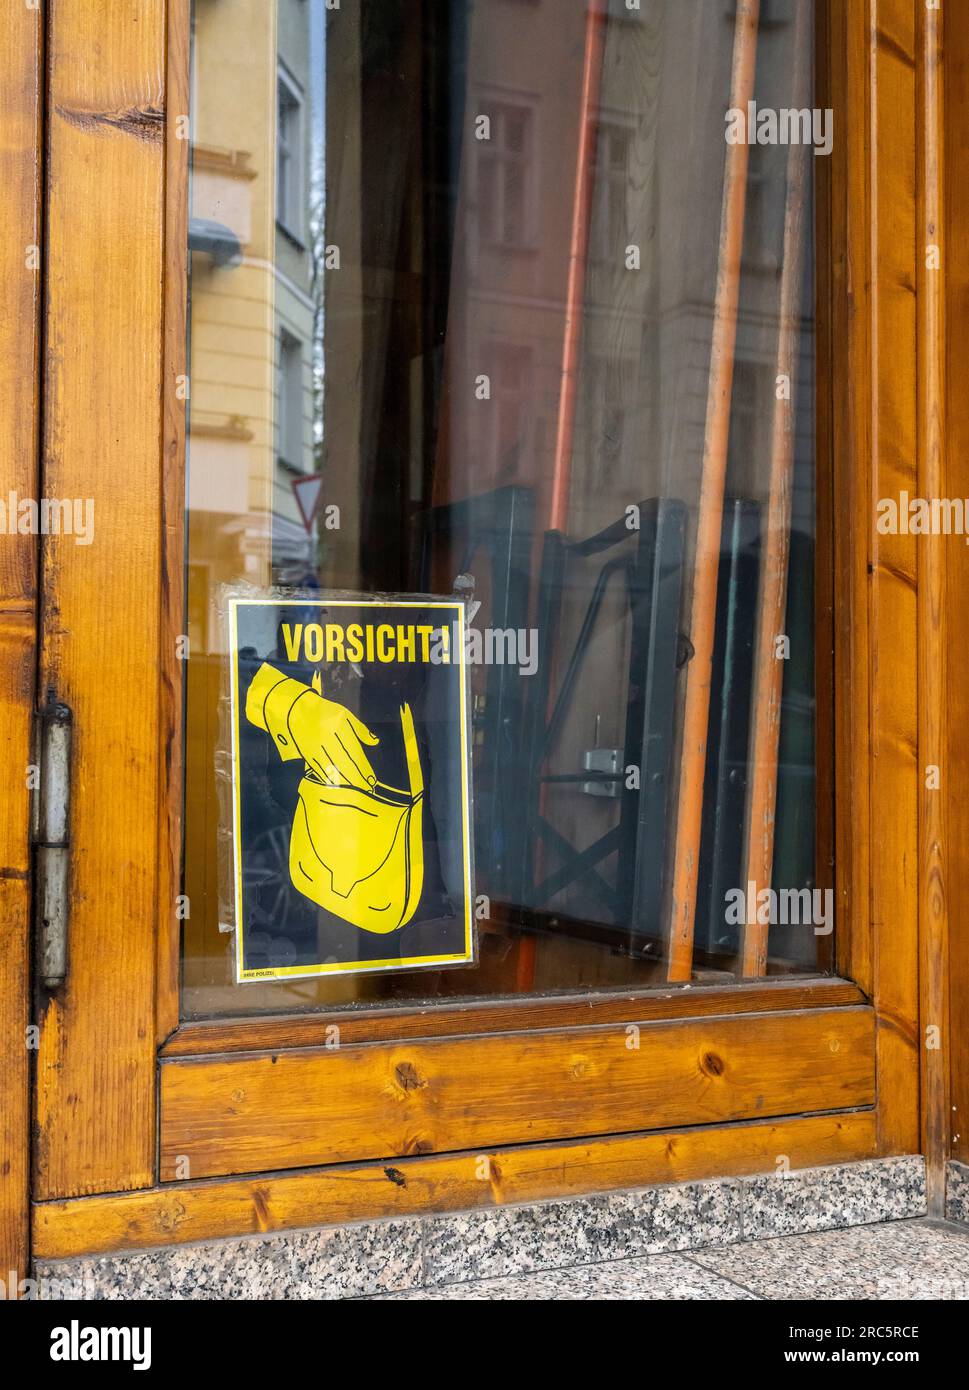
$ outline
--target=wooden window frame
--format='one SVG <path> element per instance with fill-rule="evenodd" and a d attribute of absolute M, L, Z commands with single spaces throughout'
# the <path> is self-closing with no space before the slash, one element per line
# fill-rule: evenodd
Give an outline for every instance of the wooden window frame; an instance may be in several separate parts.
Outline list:
<path fill-rule="evenodd" d="M 182 1020 L 179 1008 L 179 976 L 182 923 L 172 917 L 160 943 L 166 992 L 159 1000 L 159 1014 L 168 1025 L 158 1038 L 162 1060 L 263 1047 L 312 1046 L 338 1025 L 342 1040 L 441 1036 L 466 1031 L 479 1034 L 575 1024 L 603 1013 L 616 1022 L 637 1023 L 655 1017 L 704 1017 L 715 1010 L 723 1013 L 771 1011 L 777 1007 L 776 977 L 753 981 L 740 978 L 731 986 L 666 985 L 630 989 L 544 996 L 523 995 L 416 1006 L 401 1005 L 202 1020 Z M 186 369 L 184 228 L 186 214 L 180 192 L 185 186 L 188 156 L 184 141 L 173 141 L 170 132 L 167 143 L 166 306 L 166 400 L 168 407 L 166 457 L 174 462 L 166 474 L 166 511 L 174 520 L 164 539 L 163 628 L 176 635 L 184 624 L 185 502 L 180 464 L 185 450 L 185 406 L 172 387 Z M 835 558 L 828 540 L 833 534 L 833 494 L 837 486 L 832 411 L 827 398 L 834 372 L 816 371 L 817 453 L 825 467 L 819 469 L 817 592 L 817 725 L 829 735 L 835 730 L 834 669 L 824 660 L 825 648 L 835 646 L 833 591 Z M 818 361 L 824 334 L 823 317 L 834 314 L 833 264 L 839 250 L 831 221 L 831 187 L 847 171 L 829 174 L 829 160 L 818 160 L 816 235 L 818 269 Z M 181 709 L 162 720 L 162 755 L 169 772 L 169 818 L 162 850 L 168 865 L 181 862 Z M 851 955 L 844 951 L 823 961 L 839 974 L 795 977 L 798 988 L 789 1007 L 803 1008 L 833 989 L 845 1003 L 871 997 L 871 989 L 856 988 L 843 964 Z M 188 68 L 188 26 L 178 15 L 190 0 L 169 0 L 169 46 L 178 59 L 170 68 L 168 101 L 181 111 L 190 97 L 182 75 Z M 831 844 L 826 805 L 834 799 L 830 744 L 818 754 L 819 845 Z M 847 79 L 831 65 L 817 99 L 828 106 L 843 96 Z M 857 929 L 848 915 L 849 899 L 838 891 L 841 914 L 836 924 L 836 940 Z M 170 659 L 165 675 L 177 693 L 181 691 L 182 663 Z M 822 4 L 816 32 L 818 51 L 825 42 L 828 19 Z M 168 881 L 171 903 L 179 892 L 180 871 Z M 493 101 L 508 104 L 504 91 Z M 824 960 L 824 939 L 820 940 L 819 959 Z M 667 1000 L 656 1013 L 654 999 Z M 828 0 L 834 13 L 841 0 Z"/>
<path fill-rule="evenodd" d="M 939 982 L 920 968 L 941 937 L 935 864 L 944 830 L 919 772 L 937 747 L 944 705 L 931 683 L 940 631 L 936 549 L 875 533 L 873 499 L 902 487 L 917 495 L 938 468 L 937 285 L 915 250 L 939 208 L 931 152 L 939 147 L 935 19 L 919 0 L 831 0 L 819 8 L 819 51 L 832 54 L 821 102 L 839 113 L 851 135 L 834 142 L 829 181 L 820 180 L 818 445 L 830 458 L 830 487 L 819 493 L 818 535 L 832 537 L 833 566 L 818 565 L 820 629 L 831 633 L 831 668 L 819 643 L 818 689 L 833 688 L 834 770 L 819 759 L 818 803 L 832 805 L 838 909 L 835 967 L 844 979 L 767 980 L 726 989 L 676 989 L 180 1024 L 178 923 L 182 745 L 181 670 L 175 647 L 183 622 L 184 406 L 187 141 L 178 137 L 188 102 L 188 0 L 104 12 L 90 0 L 53 11 L 48 214 L 53 245 L 78 248 L 48 279 L 47 341 L 73 346 L 45 383 L 44 483 L 51 495 L 83 495 L 97 424 L 83 382 L 111 376 L 123 354 L 160 367 L 161 406 L 152 450 L 152 373 L 117 439 L 100 435 L 97 481 L 109 497 L 136 487 L 138 521 L 157 541 L 132 533 L 130 515 L 105 522 L 115 564 L 161 562 L 158 622 L 149 624 L 147 654 L 130 658 L 137 693 L 161 674 L 157 724 L 128 747 L 105 745 L 98 777 L 122 777 L 135 756 L 141 775 L 125 790 L 122 812 L 156 812 L 131 834 L 151 868 L 119 895 L 76 903 L 72 932 L 82 962 L 96 947 L 126 970 L 81 970 L 45 1011 L 38 1067 L 34 1252 L 45 1257 L 923 1150 L 931 1153 L 934 1201 L 946 1142 L 920 1111 L 920 1080 L 937 1100 L 938 1072 L 919 1046 L 923 1022 L 939 1009 Z M 535 1098 L 506 1114 L 490 1139 L 486 1121 L 462 1109 L 459 1142 L 470 1147 L 449 1152 L 455 1084 L 488 1059 L 491 1105 L 501 1075 L 510 1095 L 525 1057 L 554 1082 L 558 1120 L 529 1128 Z M 94 313 L 70 294 L 94 270 L 87 240 L 110 229 L 105 188 L 138 210 L 143 260 L 135 316 L 120 257 L 99 274 L 100 300 Z M 319 1141 L 336 1116 L 317 1081 L 328 1066 L 345 1101 L 353 1077 L 367 1078 L 364 1112 L 377 1144 L 396 1122 L 389 1149 L 352 1162 L 351 1149 Z M 45 637 L 40 680 L 67 692 L 83 727 L 103 704 L 98 672 L 64 643 Z M 58 631 L 69 630 L 84 598 L 70 552 L 44 568 L 49 591 L 62 599 Z M 315 1082 L 308 1143 L 294 1142 L 291 1112 L 279 1109 L 268 1075 L 286 1075 L 285 1095 Z M 86 822 L 77 828 L 83 884 L 105 886 L 117 849 L 96 839 Z M 644 1036 L 622 1083 L 631 1088 L 621 1115 L 609 1091 L 615 1079 L 613 1053 L 634 1023 Z M 252 1171 L 277 1116 L 290 1115 L 273 1176 Z M 696 1105 L 667 1104 L 658 1088 L 672 1066 L 696 1086 Z M 200 1172 L 179 1178 L 174 1161 L 194 1135 L 205 1150 Z M 762 1077 L 772 1116 L 762 1119 L 751 1076 Z M 229 1107 L 247 1110 L 249 1127 L 228 1129 Z M 328 1053 L 324 1028 L 337 1021 L 341 1049 Z M 813 1070 L 797 1073 L 797 1047 L 810 1051 Z M 784 1089 L 794 1085 L 798 1113 L 784 1113 Z M 488 1154 L 491 1179 L 476 1177 L 475 1160 Z"/>

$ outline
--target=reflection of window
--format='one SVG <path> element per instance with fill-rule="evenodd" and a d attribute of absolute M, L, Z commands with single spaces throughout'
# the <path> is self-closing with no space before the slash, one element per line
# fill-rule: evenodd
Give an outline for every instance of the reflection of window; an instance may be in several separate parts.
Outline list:
<path fill-rule="evenodd" d="M 533 112 L 528 106 L 501 102 L 488 102 L 481 110 L 490 120 L 490 139 L 480 142 L 478 160 L 478 207 L 481 242 L 511 247 L 530 246 L 534 236 L 532 209 L 534 169 L 533 130 Z"/>
<path fill-rule="evenodd" d="M 587 456 L 590 467 L 590 476 L 600 484 L 614 477 L 621 457 L 625 427 L 625 412 L 623 400 L 623 380 L 629 368 L 614 359 L 592 358 L 587 363 Z"/>
<path fill-rule="evenodd" d="M 743 249 L 743 264 L 748 269 L 775 272 L 779 271 L 783 257 L 783 227 L 785 188 L 784 180 L 775 176 L 776 160 L 775 147 L 751 146 L 746 190 L 745 233 Z"/>
<path fill-rule="evenodd" d="M 738 355 L 735 361 L 732 392 L 729 446 L 731 475 L 741 478 L 740 489 L 751 486 L 750 476 L 752 465 L 763 457 L 764 440 L 772 419 L 773 394 L 771 387 L 773 380 L 770 367 Z"/>
<path fill-rule="evenodd" d="M 277 79 L 276 180 L 276 219 L 294 237 L 301 238 L 303 220 L 302 209 L 302 173 L 303 101 L 299 88 L 281 67 Z"/>
<path fill-rule="evenodd" d="M 529 427 L 531 412 L 532 380 L 532 353 L 529 347 L 506 343 L 491 344 L 488 354 L 488 373 L 491 384 L 491 396 L 483 433 L 483 455 L 490 463 L 495 479 L 510 479 L 519 476 L 529 451 Z"/>
<path fill-rule="evenodd" d="M 277 450 L 280 460 L 293 469 L 303 470 L 303 343 L 283 327 L 279 339 L 278 378 L 277 396 L 278 408 Z"/>
<path fill-rule="evenodd" d="M 628 210 L 629 170 L 632 130 L 616 122 L 602 121 L 598 125 L 593 182 L 593 200 L 590 236 L 590 253 L 593 260 L 610 262 L 621 258 L 629 241 L 628 228 Z"/>

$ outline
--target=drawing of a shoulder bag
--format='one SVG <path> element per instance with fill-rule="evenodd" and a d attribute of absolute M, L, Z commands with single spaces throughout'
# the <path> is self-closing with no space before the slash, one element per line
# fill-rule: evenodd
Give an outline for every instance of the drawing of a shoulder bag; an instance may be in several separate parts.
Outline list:
<path fill-rule="evenodd" d="M 397 789 L 378 782 L 368 792 L 356 787 L 328 785 L 310 769 L 301 781 L 290 846 L 290 875 L 295 887 L 314 902 L 364 930 L 384 935 L 405 925 L 414 915 L 423 889 L 423 781 L 411 707 L 403 705 L 400 714 L 410 789 Z"/>
<path fill-rule="evenodd" d="M 307 760 L 299 786 L 289 849 L 289 874 L 296 889 L 313 902 L 365 931 L 387 934 L 409 923 L 417 908 L 423 887 L 423 777 L 411 707 L 405 703 L 399 710 L 409 788 L 395 788 L 376 780 L 367 786 L 349 785 L 343 779 L 324 777 Z M 319 695 L 316 680 L 314 690 L 264 665 L 251 687 L 246 707 L 249 721 L 268 731 L 284 761 L 298 754 L 292 736 L 292 711 L 297 701 Z M 333 710 L 333 702 L 320 700 L 320 706 Z"/>

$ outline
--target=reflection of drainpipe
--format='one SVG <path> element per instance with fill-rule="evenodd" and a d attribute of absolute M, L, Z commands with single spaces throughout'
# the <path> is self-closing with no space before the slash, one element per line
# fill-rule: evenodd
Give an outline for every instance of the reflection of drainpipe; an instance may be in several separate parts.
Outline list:
<path fill-rule="evenodd" d="M 189 250 L 200 252 L 209 256 L 216 267 L 231 267 L 241 264 L 242 258 L 240 241 L 234 232 L 227 226 L 211 219 L 191 217 L 189 221 L 188 242 Z"/>
<path fill-rule="evenodd" d="M 548 528 L 564 532 L 567 528 L 574 428 L 580 364 L 580 351 L 591 212 L 606 24 L 606 0 L 590 0 L 586 19 L 585 42 L 579 111 L 577 146 L 566 294 L 558 412 Z"/>

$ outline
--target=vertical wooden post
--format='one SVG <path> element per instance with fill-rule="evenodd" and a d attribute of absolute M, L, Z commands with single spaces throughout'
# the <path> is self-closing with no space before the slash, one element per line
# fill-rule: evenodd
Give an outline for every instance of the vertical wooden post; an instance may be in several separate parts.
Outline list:
<path fill-rule="evenodd" d="M 157 0 L 135 0 L 108 8 L 97 0 L 55 0 L 48 5 L 47 58 L 50 85 L 46 180 L 48 236 L 53 249 L 46 278 L 43 461 L 45 491 L 53 498 L 93 499 L 92 543 L 78 546 L 65 536 L 44 537 L 39 681 L 74 709 L 75 755 L 84 772 L 73 780 L 69 978 L 46 1005 L 37 1058 L 34 1196 L 39 1199 L 148 1186 L 155 1177 L 155 982 L 159 874 L 159 678 L 162 506 L 163 336 L 166 6 Z"/>
<path fill-rule="evenodd" d="M 727 146 L 715 297 L 689 635 L 695 652 L 687 667 L 673 875 L 668 978 L 675 982 L 691 978 L 693 943 L 714 637 L 719 557 L 730 420 L 749 151 L 746 141 Z M 737 0 L 730 97 L 730 106 L 746 113 L 754 90 L 760 0 Z"/>
<path fill-rule="evenodd" d="M 953 1055 L 948 990 L 948 918 L 945 867 L 947 839 L 945 780 L 951 775 L 946 756 L 946 718 L 947 624 L 945 546 L 961 541 L 930 533 L 919 538 L 918 573 L 919 956 L 922 1149 L 926 1159 L 928 1215 L 940 1219 L 945 1215 L 945 1183 L 950 1131 L 949 1070 Z M 918 169 L 919 229 L 917 292 L 919 305 L 917 351 L 919 496 L 930 499 L 948 497 L 945 457 L 945 265 L 943 238 L 943 160 L 942 21 L 940 12 L 921 5 L 917 53 L 919 154 Z M 940 777 L 931 777 L 930 767 L 939 768 Z"/>
<path fill-rule="evenodd" d="M 946 365 L 944 384 L 945 428 L 945 495 L 951 498 L 969 497 L 969 397 L 962 378 L 969 349 L 969 308 L 965 288 L 969 280 L 969 240 L 964 233 L 969 221 L 969 6 L 947 7 L 944 16 L 944 89 L 945 123 L 942 239 Z M 949 1090 L 946 1123 L 951 1159 L 969 1165 L 969 1026 L 969 905 L 969 858 L 963 848 L 969 840 L 969 684 L 959 648 L 947 666 L 944 694 L 946 719 L 944 761 L 941 765 L 947 843 L 955 849 L 947 855 L 945 891 L 949 928 L 947 971 L 950 1025 L 943 1040 Z M 969 547 L 954 535 L 945 542 L 946 602 L 954 622 L 969 609 Z"/>
<path fill-rule="evenodd" d="M 22 5 L 8 7 L 0 33 L 0 187 L 0 281 L 4 285 L 0 311 L 0 490 L 5 522 L 0 540 L 0 737 L 5 759 L 5 784 L 0 803 L 0 1034 L 0 1280 L 25 1278 L 28 1264 L 29 1158 L 30 885 L 28 765 L 31 761 L 31 721 L 35 682 L 37 536 L 17 534 L 17 516 L 8 514 L 13 499 L 39 499 L 39 325 L 42 277 L 41 178 L 42 62 L 43 32 L 41 11 Z"/>
<path fill-rule="evenodd" d="M 917 405 L 919 307 L 915 293 L 922 256 L 916 202 L 918 11 L 922 0 L 847 0 L 847 19 L 865 53 L 869 148 L 863 182 L 848 189 L 852 204 L 867 209 L 868 264 L 857 266 L 855 314 L 868 314 L 869 384 L 864 363 L 853 357 L 848 371 L 860 370 L 857 389 L 871 392 L 863 402 L 869 414 L 868 463 L 860 447 L 852 462 L 869 484 L 855 526 L 868 529 L 869 560 L 866 581 L 869 619 L 868 668 L 870 751 L 866 772 L 870 803 L 870 871 L 867 903 L 852 903 L 851 912 L 869 915 L 874 998 L 877 1019 L 876 1048 L 879 1150 L 883 1154 L 919 1152 L 919 809 L 921 780 L 918 744 L 918 570 L 920 537 L 902 532 L 885 534 L 877 526 L 879 500 L 919 495 Z M 837 137 L 852 143 L 854 127 Z"/>
<path fill-rule="evenodd" d="M 191 0 L 169 0 L 165 119 L 165 235 L 163 305 L 164 333 L 163 390 L 162 561 L 164 574 L 161 603 L 159 765 L 164 774 L 159 821 L 159 920 L 157 970 L 156 1039 L 160 1044 L 179 1024 L 180 923 L 175 912 L 176 897 L 182 892 L 181 878 L 184 786 L 183 747 L 184 661 L 179 658 L 176 644 L 185 626 L 186 404 L 178 385 L 187 370 L 189 141 L 180 125 L 189 114 Z"/>

